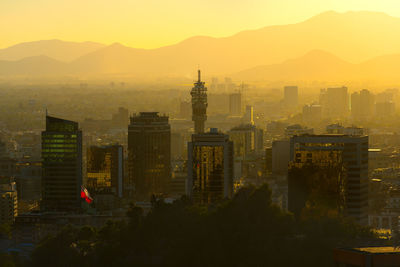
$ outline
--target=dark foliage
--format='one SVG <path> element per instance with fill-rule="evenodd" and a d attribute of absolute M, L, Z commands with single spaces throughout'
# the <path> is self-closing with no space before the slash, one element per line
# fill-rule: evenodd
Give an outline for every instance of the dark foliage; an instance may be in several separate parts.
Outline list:
<path fill-rule="evenodd" d="M 190 200 L 184 197 L 170 205 L 161 200 L 155 200 L 151 211 L 146 217 L 140 208 L 132 206 L 128 212 L 129 222 L 109 222 L 102 228 L 97 230 L 90 227 L 76 228 L 68 226 L 56 236 L 50 237 L 42 241 L 32 255 L 31 266 L 150 266 L 154 265 L 165 266 L 333 266 L 332 257 L 332 247 L 349 244 L 358 238 L 374 238 L 369 230 L 337 217 L 320 217 L 315 214 L 296 222 L 291 214 L 285 213 L 271 203 L 271 193 L 267 185 L 258 188 L 250 187 L 241 189 L 231 200 L 227 200 L 214 207 L 195 206 Z"/>

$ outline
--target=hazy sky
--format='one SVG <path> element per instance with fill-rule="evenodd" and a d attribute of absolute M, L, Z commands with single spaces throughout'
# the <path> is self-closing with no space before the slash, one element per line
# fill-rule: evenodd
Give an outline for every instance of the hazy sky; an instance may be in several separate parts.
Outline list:
<path fill-rule="evenodd" d="M 0 49 L 21 42 L 48 39 L 59 39 L 71 41 L 94 41 L 109 44 L 117 42 L 133 47 L 142 48 L 153 48 L 176 43 L 194 35 L 205 35 L 217 37 L 229 36 L 242 30 L 259 28 L 270 25 L 294 23 L 299 22 L 319 13 L 329 10 L 343 12 L 351 10 L 360 10 L 381 11 L 393 16 L 400 17 L 400 0 L 395 0 L 0 0 Z"/>

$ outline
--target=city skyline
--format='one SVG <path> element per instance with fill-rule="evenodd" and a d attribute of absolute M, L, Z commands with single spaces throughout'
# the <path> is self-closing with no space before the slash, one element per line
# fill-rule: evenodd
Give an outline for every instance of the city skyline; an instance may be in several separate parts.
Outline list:
<path fill-rule="evenodd" d="M 400 45 L 400 2 L 393 0 L 245 0 L 86 0 L 2 0 L 0 5 L 0 187 L 0 266 L 24 267 L 61 266 L 280 266 L 284 267 L 359 266 L 399 266 L 400 256 Z"/>

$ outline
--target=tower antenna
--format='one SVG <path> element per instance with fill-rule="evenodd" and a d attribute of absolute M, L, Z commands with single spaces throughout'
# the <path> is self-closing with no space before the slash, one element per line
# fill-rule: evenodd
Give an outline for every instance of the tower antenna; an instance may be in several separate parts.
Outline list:
<path fill-rule="evenodd" d="M 201 72 L 199 68 L 198 70 L 198 82 L 202 81 L 201 80 Z"/>

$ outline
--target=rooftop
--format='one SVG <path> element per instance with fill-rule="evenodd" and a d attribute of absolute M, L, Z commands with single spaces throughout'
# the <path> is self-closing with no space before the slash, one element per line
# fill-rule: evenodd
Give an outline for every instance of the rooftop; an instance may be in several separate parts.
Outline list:
<path fill-rule="evenodd" d="M 361 252 L 372 254 L 392 254 L 392 253 L 400 255 L 400 248 L 390 247 L 362 247 L 358 248 L 354 248 L 352 249 Z"/>

